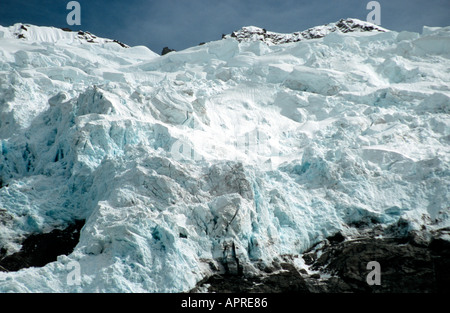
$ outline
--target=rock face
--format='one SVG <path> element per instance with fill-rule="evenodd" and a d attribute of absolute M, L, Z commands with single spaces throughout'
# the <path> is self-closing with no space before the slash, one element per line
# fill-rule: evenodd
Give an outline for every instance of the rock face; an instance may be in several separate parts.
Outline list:
<path fill-rule="evenodd" d="M 267 31 L 266 29 L 253 26 L 244 27 L 237 31 L 235 31 L 231 34 L 222 36 L 222 38 L 227 38 L 231 37 L 234 38 L 240 42 L 258 41 L 262 41 L 270 45 L 275 45 L 301 41 L 308 39 L 314 39 L 321 38 L 333 32 L 347 33 L 352 32 L 386 32 L 387 30 L 379 26 L 356 19 L 342 19 L 337 22 L 311 28 L 301 32 L 296 32 L 289 34 L 285 34 Z"/>
<path fill-rule="evenodd" d="M 171 52 L 176 51 L 173 49 L 171 49 L 167 47 L 164 47 L 161 53 L 161 55 L 164 55 Z"/>
<path fill-rule="evenodd" d="M 379 239 L 363 238 L 325 246 L 318 250 L 323 254 L 319 256 L 313 252 L 317 258 L 311 265 L 312 269 L 331 274 L 332 277 L 319 283 L 316 288 L 309 288 L 313 291 L 326 292 L 386 292 L 390 293 L 419 292 L 449 292 L 450 274 L 449 266 L 450 252 L 450 243 L 439 239 L 433 240 L 428 246 L 396 238 Z M 380 265 L 381 280 L 379 285 L 369 285 L 366 280 L 367 276 L 371 270 L 367 268 L 367 264 L 372 261 L 377 261 Z"/>
<path fill-rule="evenodd" d="M 84 224 L 84 221 L 76 221 L 72 224 L 61 230 L 57 229 L 47 233 L 30 235 L 23 243 L 20 251 L 5 257 L 1 250 L 0 253 L 0 271 L 17 271 L 24 268 L 33 267 L 42 267 L 48 263 L 56 260 L 59 255 L 66 255 L 71 253 L 78 242 L 81 228 Z"/>
<path fill-rule="evenodd" d="M 306 293 L 310 292 L 308 288 L 308 284 L 305 278 L 289 263 L 282 263 L 278 273 L 265 276 L 252 276 L 250 277 L 234 275 L 215 275 L 202 282 L 190 292 L 203 292 L 207 289 L 207 292 L 222 293 L 273 293 L 296 292 Z"/>
<path fill-rule="evenodd" d="M 299 270 L 290 263 L 284 263 L 273 268 L 273 272 L 263 276 L 251 277 L 232 275 L 215 275 L 200 283 L 192 292 L 204 291 L 213 292 L 276 292 L 329 293 L 444 293 L 450 292 L 450 241 L 436 237 L 425 243 L 416 236 L 409 236 L 402 238 L 377 238 L 369 236 L 355 239 L 343 239 L 343 235 L 339 233 L 316 245 L 316 247 L 302 255 L 305 264 L 309 266 L 309 271 L 303 269 Z M 367 278 L 371 271 L 366 265 L 373 260 L 380 264 L 380 284 L 369 285 Z"/>

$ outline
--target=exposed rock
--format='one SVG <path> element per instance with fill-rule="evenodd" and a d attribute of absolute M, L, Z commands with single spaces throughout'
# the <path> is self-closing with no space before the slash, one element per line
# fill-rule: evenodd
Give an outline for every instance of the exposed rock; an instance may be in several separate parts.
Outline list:
<path fill-rule="evenodd" d="M 258 276 L 234 275 L 214 275 L 201 283 L 191 292 L 196 292 L 207 287 L 208 292 L 269 292 L 276 293 L 281 292 L 344 293 L 423 293 L 450 292 L 450 242 L 437 236 L 427 244 L 418 244 L 413 240 L 408 241 L 404 238 L 378 238 L 368 237 L 345 240 L 339 232 L 303 255 L 303 259 L 312 271 L 311 275 L 305 269 L 298 270 L 291 264 L 283 262 L 281 271 L 265 271 Z M 366 279 L 371 270 L 367 268 L 367 264 L 372 261 L 380 263 L 380 285 L 369 285 Z"/>
<path fill-rule="evenodd" d="M 176 51 L 176 50 L 168 48 L 169 47 L 164 47 L 162 51 L 161 55 L 164 55 L 171 52 Z"/>
<path fill-rule="evenodd" d="M 373 24 L 355 19 L 341 19 L 340 21 L 321 26 L 314 27 L 301 32 L 296 32 L 288 34 L 279 33 L 267 31 L 266 29 L 253 26 L 244 27 L 237 31 L 232 32 L 230 35 L 222 35 L 222 38 L 236 38 L 239 42 L 258 41 L 262 41 L 270 45 L 275 45 L 301 41 L 308 39 L 314 39 L 321 38 L 333 32 L 339 32 L 343 33 L 354 32 L 366 32 L 373 31 L 384 32 L 388 30 Z"/>
<path fill-rule="evenodd" d="M 114 40 L 112 41 L 118 44 L 122 47 L 125 48 L 129 48 L 129 46 L 117 40 Z"/>
<path fill-rule="evenodd" d="M 309 292 L 307 284 L 305 280 L 300 273 L 296 270 L 294 266 L 288 263 L 282 263 L 281 265 L 282 269 L 269 275 L 253 276 L 223 275 L 214 275 L 199 284 L 197 288 L 195 288 L 190 292 L 197 292 L 201 290 L 200 287 L 208 286 L 207 288 L 208 292 L 231 293 L 273 293 L 296 292 L 300 292 L 305 293 Z"/>
<path fill-rule="evenodd" d="M 327 238 L 328 241 L 330 242 L 337 243 L 341 242 L 345 240 L 345 236 L 340 232 L 337 232 L 336 234 Z"/>
<path fill-rule="evenodd" d="M 17 271 L 23 268 L 32 267 L 40 267 L 56 260 L 59 255 L 66 255 L 72 252 L 79 240 L 80 231 L 84 224 L 84 220 L 78 220 L 62 230 L 57 229 L 47 233 L 30 235 L 23 243 L 20 251 L 5 257 L 6 252 L 3 248 L 0 252 L 0 271 Z"/>

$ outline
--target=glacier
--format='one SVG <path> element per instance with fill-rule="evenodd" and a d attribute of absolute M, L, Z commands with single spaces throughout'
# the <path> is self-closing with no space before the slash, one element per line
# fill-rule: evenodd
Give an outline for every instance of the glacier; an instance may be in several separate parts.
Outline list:
<path fill-rule="evenodd" d="M 337 233 L 356 237 L 362 228 L 377 225 L 385 229 L 402 221 L 408 231 L 425 237 L 450 227 L 450 27 L 424 27 L 422 33 L 389 31 L 352 18 L 292 35 L 273 33 L 251 26 L 212 42 L 160 56 L 143 46 L 130 47 L 113 40 L 99 38 L 87 32 L 68 32 L 56 28 L 19 24 L 0 28 L 0 247 L 6 256 L 20 251 L 23 240 L 29 235 L 63 228 L 76 220 L 86 220 L 74 251 L 42 267 L 30 267 L 15 271 L 0 271 L 0 292 L 182 292 L 191 290 L 199 282 L 217 272 L 259 274 L 290 256 L 296 268 L 306 268 L 301 255 L 316 244 Z M 72 262 L 79 264 L 81 276 L 78 284 L 67 284 Z M 443 238 L 450 241 L 450 234 L 443 232 Z"/>

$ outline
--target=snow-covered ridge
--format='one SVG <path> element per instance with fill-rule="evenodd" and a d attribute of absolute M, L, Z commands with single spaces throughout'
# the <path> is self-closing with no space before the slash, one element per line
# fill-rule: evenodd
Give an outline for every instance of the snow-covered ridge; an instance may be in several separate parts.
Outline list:
<path fill-rule="evenodd" d="M 237 31 L 232 32 L 230 35 L 226 35 L 225 38 L 231 37 L 236 38 L 239 42 L 258 41 L 262 41 L 268 44 L 275 45 L 293 42 L 296 42 L 304 40 L 322 38 L 327 35 L 334 32 L 342 33 L 359 32 L 386 32 L 388 30 L 374 24 L 356 19 L 342 19 L 337 22 L 311 28 L 304 31 L 287 34 L 272 32 L 260 27 L 250 26 L 244 27 Z"/>
<path fill-rule="evenodd" d="M 239 42 L 232 37 L 160 56 L 143 47 L 124 48 L 114 43 L 92 44 L 74 39 L 78 35 L 46 29 L 50 42 L 38 38 L 18 39 L 2 28 L 0 39 L 0 254 L 12 254 L 20 249 L 24 238 L 34 233 L 46 233 L 80 219 L 86 222 L 80 233 L 80 240 L 72 253 L 42 267 L 26 268 L 16 272 L 0 272 L 0 292 L 177 292 L 189 290 L 205 277 L 218 272 L 257 274 L 288 258 L 298 268 L 304 266 L 300 255 L 314 245 L 339 231 L 350 238 L 368 228 L 386 229 L 402 224 L 401 232 L 429 232 L 450 227 L 450 72 L 450 28 L 424 28 L 423 33 L 370 31 L 350 33 L 336 30 L 325 37 L 282 45 L 267 45 L 260 41 Z M 80 265 L 81 275 L 77 284 L 66 283 L 73 261 Z"/>
<path fill-rule="evenodd" d="M 55 43 L 67 43 L 71 44 L 78 43 L 99 43 L 99 44 L 112 42 L 116 43 L 125 48 L 128 48 L 129 46 L 116 40 L 98 37 L 91 33 L 86 31 L 73 31 L 69 29 L 62 29 L 54 27 L 38 26 L 27 24 L 17 23 L 9 27 L 0 26 L 0 38 L 12 38 L 21 39 L 27 41 Z"/>

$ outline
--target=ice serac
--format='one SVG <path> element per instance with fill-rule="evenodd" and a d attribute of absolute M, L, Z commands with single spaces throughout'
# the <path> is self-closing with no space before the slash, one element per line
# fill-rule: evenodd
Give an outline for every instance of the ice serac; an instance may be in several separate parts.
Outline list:
<path fill-rule="evenodd" d="M 286 36 L 251 27 L 221 40 L 160 56 L 145 47 L 128 47 L 97 37 L 94 43 L 79 38 L 80 34 L 29 25 L 0 28 L 0 259 L 17 253 L 30 235 L 48 233 L 84 219 L 75 250 L 41 267 L 25 268 L 19 271 L 0 272 L 0 292 L 178 292 L 191 290 L 201 281 L 214 274 L 257 275 L 286 267 L 311 272 L 301 255 L 336 232 L 349 239 L 376 228 L 378 235 L 412 236 L 423 243 L 438 233 L 442 241 L 449 241 L 450 135 L 450 86 L 449 57 L 450 28 L 424 28 L 423 33 L 394 32 L 352 18 Z M 79 264 L 80 276 L 76 283 L 69 283 L 73 261 Z"/>

